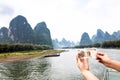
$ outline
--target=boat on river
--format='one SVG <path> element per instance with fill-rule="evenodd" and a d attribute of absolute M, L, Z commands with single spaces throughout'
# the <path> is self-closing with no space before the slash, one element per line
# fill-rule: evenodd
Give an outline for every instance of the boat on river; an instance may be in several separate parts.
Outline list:
<path fill-rule="evenodd" d="M 55 57 L 60 56 L 60 53 L 57 53 L 53 54 L 47 54 L 43 57 Z"/>

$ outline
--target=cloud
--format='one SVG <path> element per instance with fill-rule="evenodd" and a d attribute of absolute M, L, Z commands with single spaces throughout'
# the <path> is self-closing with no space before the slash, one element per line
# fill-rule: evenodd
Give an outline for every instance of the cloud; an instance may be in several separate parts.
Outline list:
<path fill-rule="evenodd" d="M 0 15 L 9 15 L 10 16 L 14 14 L 14 9 L 11 7 L 7 5 L 0 5 Z"/>
<path fill-rule="evenodd" d="M 107 31 L 111 33 L 114 31 L 119 30 L 120 22 L 120 0 L 0 0 L 0 27 L 1 25 L 5 26 L 9 26 L 9 24 L 10 20 L 14 18 L 17 15 L 21 15 L 25 16 L 30 24 L 31 24 L 32 28 L 34 28 L 38 22 L 43 21 L 45 21 L 46 22 L 48 27 L 51 31 L 52 37 L 55 38 L 61 39 L 63 37 L 70 40 L 80 40 L 80 36 L 81 36 L 83 32 L 88 32 L 90 35 L 91 36 L 95 33 L 98 28 L 100 28 L 104 31 Z M 26 5 L 27 2 L 27 7 Z M 89 29 L 90 28 L 92 29 Z"/>

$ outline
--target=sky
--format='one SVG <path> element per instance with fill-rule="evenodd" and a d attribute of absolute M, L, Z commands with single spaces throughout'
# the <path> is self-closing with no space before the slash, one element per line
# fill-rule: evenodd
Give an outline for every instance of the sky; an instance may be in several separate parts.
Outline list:
<path fill-rule="evenodd" d="M 120 30 L 120 0 L 0 0 L 0 28 L 4 26 L 8 28 L 9 28 L 9 25 L 10 21 L 18 15 L 22 15 L 22 16 L 26 17 L 26 18 L 28 22 L 34 30 L 34 27 L 40 22 L 45 21 L 47 25 L 47 28 L 50 30 L 52 39 L 53 39 L 57 38 L 59 41 L 63 39 L 61 38 L 65 38 L 67 40 L 73 41 L 75 42 L 80 41 L 81 37 L 81 35 L 85 32 L 87 32 L 89 34 L 90 38 L 95 34 L 96 34 L 97 29 L 102 29 L 104 32 L 107 31 L 111 34 L 115 31 L 116 31 Z"/>

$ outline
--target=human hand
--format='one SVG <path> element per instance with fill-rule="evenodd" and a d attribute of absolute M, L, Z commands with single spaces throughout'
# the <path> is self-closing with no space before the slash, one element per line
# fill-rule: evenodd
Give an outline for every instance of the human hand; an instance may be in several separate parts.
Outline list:
<path fill-rule="evenodd" d="M 111 60 L 108 56 L 107 54 L 103 53 L 99 53 L 101 52 L 97 53 L 96 58 L 99 62 L 103 64 L 107 67 L 109 67 L 110 66 Z"/>
<path fill-rule="evenodd" d="M 83 52 L 81 52 L 79 50 L 77 55 L 76 58 L 76 63 L 79 69 L 83 75 L 84 79 L 87 80 L 99 80 L 96 76 L 89 71 L 88 57 L 84 57 L 84 56 Z M 79 54 L 79 51 L 80 53 L 82 54 Z"/>
<path fill-rule="evenodd" d="M 78 56 L 80 55 L 77 55 L 76 58 L 76 63 L 81 72 L 85 71 L 89 71 L 89 69 L 88 58 L 83 58 Z"/>

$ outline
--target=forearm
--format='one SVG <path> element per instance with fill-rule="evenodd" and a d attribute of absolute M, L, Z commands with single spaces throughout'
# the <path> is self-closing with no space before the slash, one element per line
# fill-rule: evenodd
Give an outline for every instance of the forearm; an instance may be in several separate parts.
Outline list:
<path fill-rule="evenodd" d="M 100 80 L 89 71 L 86 70 L 82 72 L 82 74 L 85 80 Z"/>
<path fill-rule="evenodd" d="M 109 66 L 109 67 L 114 69 L 120 72 L 120 62 L 118 61 L 112 60 Z"/>

